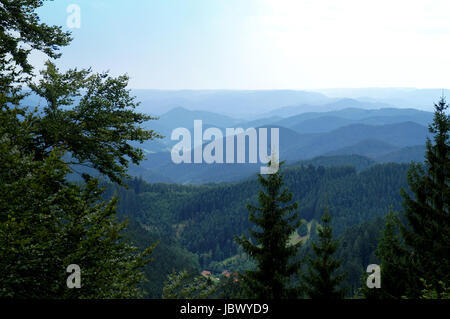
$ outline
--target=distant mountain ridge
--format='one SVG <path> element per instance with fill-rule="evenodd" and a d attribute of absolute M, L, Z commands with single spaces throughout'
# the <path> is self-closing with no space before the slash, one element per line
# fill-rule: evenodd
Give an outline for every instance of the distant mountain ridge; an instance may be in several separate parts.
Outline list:
<path fill-rule="evenodd" d="M 338 128 L 352 124 L 359 124 L 378 125 L 399 123 L 408 121 L 417 123 L 426 127 L 432 121 L 433 113 L 412 109 L 397 109 L 393 108 L 369 109 L 345 108 L 345 109 L 326 112 L 310 112 L 298 114 L 287 118 L 272 117 L 263 118 L 254 121 L 239 123 L 240 126 L 247 127 L 251 127 L 256 123 L 260 126 L 266 124 L 277 125 L 292 129 L 299 133 L 305 134 L 314 133 L 328 132 Z"/>
<path fill-rule="evenodd" d="M 190 110 L 200 110 L 214 112 L 236 117 L 244 117 L 255 116 L 284 106 L 298 104 L 324 104 L 333 100 L 320 93 L 308 91 L 282 90 L 183 90 L 175 91 L 153 90 L 132 90 L 132 93 L 141 101 L 140 110 L 147 113 L 158 115 L 163 114 L 173 108 L 181 106 Z"/>
<path fill-rule="evenodd" d="M 421 89 L 413 88 L 346 88 L 342 89 L 336 88 L 331 88 L 329 89 L 318 89 L 313 91 L 327 95 L 328 97 L 339 98 L 352 98 L 361 101 L 384 103 L 386 103 L 398 108 L 402 108 L 406 107 L 429 111 L 433 110 L 434 103 L 438 101 L 441 96 L 449 96 L 450 92 L 450 89 L 434 88 Z"/>
<path fill-rule="evenodd" d="M 428 131 L 426 127 L 413 122 L 400 123 L 380 125 L 353 124 L 336 129 L 330 132 L 311 134 L 300 134 L 288 128 L 276 126 L 266 126 L 267 128 L 278 127 L 280 136 L 280 158 L 290 164 L 320 156 L 351 155 L 361 155 L 381 161 L 388 161 L 389 157 L 381 157 L 390 155 L 393 162 L 409 162 L 409 156 L 412 155 L 417 158 L 418 151 L 405 148 L 424 144 Z M 162 152 L 149 155 L 145 161 L 139 166 L 148 172 L 142 175 L 151 176 L 150 172 L 154 171 L 168 179 L 178 183 L 189 183 L 196 184 L 228 181 L 236 181 L 249 176 L 258 172 L 263 163 L 250 164 L 247 162 L 243 164 L 205 164 L 187 164 L 183 163 L 177 164 L 172 163 L 170 152 Z M 248 152 L 248 144 L 245 151 Z M 137 171 L 133 172 L 138 176 Z M 224 149 L 226 144 L 224 139 Z"/>

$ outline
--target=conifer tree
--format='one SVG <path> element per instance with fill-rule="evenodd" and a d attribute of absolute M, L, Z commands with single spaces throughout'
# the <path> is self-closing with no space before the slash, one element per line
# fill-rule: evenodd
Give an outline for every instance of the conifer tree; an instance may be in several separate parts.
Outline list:
<path fill-rule="evenodd" d="M 118 222 L 115 215 L 117 199 L 107 202 L 100 199 L 101 190 L 94 178 L 85 185 L 81 186 L 66 182 L 65 177 L 69 169 L 61 159 L 62 153 L 55 150 L 43 161 L 35 161 L 27 154 L 22 153 L 0 129 L 0 219 L 0 283 L 0 298 L 129 298 L 142 297 L 143 293 L 139 286 L 144 279 L 141 269 L 149 260 L 148 258 L 153 246 L 140 253 L 136 248 L 126 242 L 121 234 L 126 224 Z M 67 276 L 66 267 L 72 264 L 78 265 L 81 270 L 81 289 L 68 289 L 66 283 Z"/>
<path fill-rule="evenodd" d="M 408 173 L 408 183 L 413 196 L 403 189 L 401 194 L 404 198 L 404 206 L 407 223 L 402 229 L 405 242 L 410 249 L 410 268 L 412 273 L 409 279 L 410 285 L 407 294 L 411 297 L 419 297 L 423 288 L 422 282 L 426 282 L 429 288 L 434 289 L 439 293 L 442 289 L 441 281 L 445 283 L 450 282 L 450 230 L 449 197 L 450 193 L 449 182 L 450 163 L 449 156 L 449 137 L 450 121 L 446 111 L 448 106 L 443 96 L 435 106 L 434 119 L 429 128 L 430 133 L 433 134 L 433 141 L 427 137 L 425 160 L 424 164 L 413 164 Z"/>
<path fill-rule="evenodd" d="M 202 276 L 197 276 L 185 270 L 180 272 L 175 272 L 169 275 L 163 289 L 162 298 L 165 299 L 204 299 L 213 298 L 216 292 L 217 288 L 217 284 L 213 283 L 210 278 L 206 278 Z"/>
<path fill-rule="evenodd" d="M 312 248 L 316 258 L 308 258 L 308 272 L 300 277 L 303 279 L 302 288 L 308 297 L 314 299 L 342 299 L 345 294 L 345 290 L 340 286 L 345 277 L 343 274 L 337 274 L 343 261 L 337 259 L 333 256 L 337 250 L 339 245 L 338 241 L 333 239 L 333 231 L 331 225 L 331 217 L 326 207 L 322 220 L 322 224 L 317 228 L 318 236 L 318 242 L 312 242 Z"/>
<path fill-rule="evenodd" d="M 251 205 L 246 206 L 250 213 L 249 220 L 257 226 L 259 230 L 251 229 L 250 233 L 255 243 L 243 236 L 235 238 L 236 242 L 241 245 L 243 249 L 257 264 L 257 269 L 245 272 L 241 279 L 248 297 L 262 299 L 279 299 L 289 297 L 296 290 L 289 286 L 291 276 L 298 272 L 299 262 L 290 261 L 296 255 L 301 242 L 291 245 L 289 241 L 291 235 L 301 224 L 296 210 L 298 206 L 297 202 L 291 203 L 292 195 L 287 188 L 283 188 L 283 179 L 281 173 L 278 171 L 265 177 L 258 175 L 259 182 L 263 188 L 259 193 L 258 199 L 259 207 Z"/>
<path fill-rule="evenodd" d="M 381 288 L 374 288 L 370 289 L 366 286 L 366 282 L 368 274 L 364 271 L 363 276 L 362 288 L 361 290 L 365 298 L 376 299 L 400 299 L 405 295 L 407 283 L 407 279 L 409 270 L 407 264 L 407 253 L 399 230 L 400 226 L 400 221 L 397 214 L 390 208 L 386 219 L 384 228 L 375 254 L 379 260 L 381 271 Z"/>

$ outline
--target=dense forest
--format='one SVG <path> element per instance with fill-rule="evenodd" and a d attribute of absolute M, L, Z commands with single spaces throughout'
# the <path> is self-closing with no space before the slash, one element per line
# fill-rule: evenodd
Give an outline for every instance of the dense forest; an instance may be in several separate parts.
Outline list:
<path fill-rule="evenodd" d="M 246 204 L 257 202 L 258 184 L 256 177 L 239 183 L 196 186 L 188 186 L 172 184 L 149 184 L 138 178 L 128 181 L 129 189 L 110 185 L 104 196 L 117 194 L 119 198 L 118 212 L 120 217 L 127 217 L 135 221 L 156 239 L 160 240 L 159 245 L 169 245 L 173 250 L 166 250 L 170 255 L 174 249 L 180 252 L 180 258 L 187 258 L 187 252 L 192 253 L 190 267 L 196 266 L 198 271 L 205 268 L 221 274 L 223 270 L 238 271 L 250 263 L 229 262 L 243 254 L 233 239 L 234 235 L 247 234 L 250 226 Z M 333 218 L 332 225 L 336 235 L 340 237 L 343 244 L 338 252 L 339 256 L 345 256 L 345 267 L 351 273 L 346 282 L 356 291 L 360 286 L 361 269 L 376 260 L 374 253 L 383 223 L 382 219 L 391 207 L 397 210 L 401 209 L 400 187 L 407 188 L 406 177 L 409 164 L 380 164 L 369 168 L 358 173 L 354 167 L 327 167 L 310 165 L 294 167 L 284 167 L 282 171 L 287 186 L 293 194 L 293 199 L 299 202 L 299 216 L 314 227 L 321 218 L 324 208 L 328 206 Z M 162 273 L 158 282 L 149 283 L 149 287 L 161 286 L 168 273 Z M 173 266 L 169 266 L 171 258 L 167 258 L 169 265 L 162 267 L 166 272 L 172 269 L 179 269 L 176 260 Z M 301 250 L 300 256 L 309 252 L 306 244 Z M 152 290 L 152 296 L 158 297 L 161 290 Z M 297 237 L 305 236 L 299 228 Z M 312 230 L 311 235 L 316 236 Z"/>

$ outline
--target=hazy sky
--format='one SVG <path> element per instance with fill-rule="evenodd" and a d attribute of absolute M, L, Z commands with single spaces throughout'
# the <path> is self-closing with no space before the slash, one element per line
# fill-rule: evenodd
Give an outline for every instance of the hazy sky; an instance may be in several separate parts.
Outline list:
<path fill-rule="evenodd" d="M 68 4 L 77 4 L 81 10 L 81 28 L 72 30 L 74 39 L 71 45 L 63 50 L 63 56 L 57 63 L 62 68 L 92 66 L 95 71 L 111 70 L 114 75 L 127 73 L 131 76 L 130 87 L 161 89 L 306 89 L 336 87 L 398 87 L 437 88 L 450 87 L 450 1 L 445 0 L 258 0 L 58 0 L 48 3 L 39 11 L 43 20 L 49 23 L 63 25 L 67 30 Z M 35 54 L 33 61 L 41 66 L 42 57 Z"/>

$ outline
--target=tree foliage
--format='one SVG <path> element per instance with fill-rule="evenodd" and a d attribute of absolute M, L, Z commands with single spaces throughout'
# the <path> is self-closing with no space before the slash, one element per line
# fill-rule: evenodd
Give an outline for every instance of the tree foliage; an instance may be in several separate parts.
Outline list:
<path fill-rule="evenodd" d="M 424 164 L 413 164 L 408 173 L 408 183 L 413 194 L 413 198 L 404 189 L 402 192 L 407 223 L 402 229 L 402 234 L 409 249 L 409 259 L 411 274 L 409 279 L 410 285 L 406 294 L 411 297 L 418 297 L 423 286 L 421 279 L 425 280 L 430 287 L 438 292 L 442 291 L 441 281 L 445 283 L 450 282 L 450 215 L 449 211 L 450 197 L 449 177 L 450 169 L 449 131 L 450 127 L 450 119 L 446 112 L 448 106 L 443 98 L 435 106 L 434 122 L 429 126 L 429 130 L 433 135 L 433 141 L 427 138 L 425 160 Z"/>
<path fill-rule="evenodd" d="M 111 78 L 104 74 L 92 74 L 87 70 L 71 70 L 61 75 L 54 64 L 49 62 L 40 82 L 32 85 L 33 70 L 28 58 L 31 49 L 40 51 L 52 58 L 59 57 L 58 48 L 70 43 L 70 36 L 58 27 L 40 23 L 35 11 L 44 1 L 25 0 L 13 1 L 1 0 L 0 5 L 0 242 L 0 297 L 25 298 L 131 298 L 144 296 L 141 285 L 144 278 L 142 270 L 154 246 L 139 251 L 122 236 L 126 223 L 117 221 L 116 214 L 117 198 L 107 201 L 100 198 L 103 191 L 96 178 L 86 178 L 83 184 L 68 183 L 67 176 L 72 170 L 70 158 L 75 158 L 81 163 L 89 162 L 103 174 L 118 182 L 125 172 L 129 157 L 134 163 L 142 159 L 142 154 L 127 143 L 131 140 L 141 141 L 156 137 L 155 132 L 142 130 L 139 125 L 150 118 L 134 112 L 135 104 L 126 89 L 127 77 Z M 40 113 L 36 112 L 36 105 L 26 107 L 20 104 L 25 94 L 20 88 L 23 83 L 27 84 L 39 95 L 45 98 L 48 104 Z M 68 289 L 66 267 L 75 263 L 81 267 L 82 289 Z M 79 104 L 73 106 L 78 96 Z"/>
<path fill-rule="evenodd" d="M 366 285 L 366 280 L 368 275 L 364 272 L 362 291 L 364 297 L 372 299 L 401 299 L 405 294 L 406 288 L 408 284 L 408 274 L 410 271 L 408 264 L 407 252 L 400 232 L 401 223 L 397 213 L 390 208 L 388 213 L 385 218 L 385 224 L 381 236 L 378 241 L 378 246 L 375 253 L 380 263 L 381 271 L 381 279 L 382 281 L 381 288 L 373 289 L 369 289 Z"/>
<path fill-rule="evenodd" d="M 333 240 L 332 228 L 330 225 L 331 217 L 326 207 L 322 220 L 322 224 L 317 228 L 318 236 L 318 243 L 312 243 L 312 248 L 316 258 L 308 258 L 308 273 L 302 275 L 302 289 L 306 296 L 313 299 L 339 299 L 343 298 L 345 294 L 345 290 L 340 286 L 345 277 L 343 274 L 337 274 L 343 261 L 338 260 L 334 257 L 339 245 L 338 240 Z"/>

